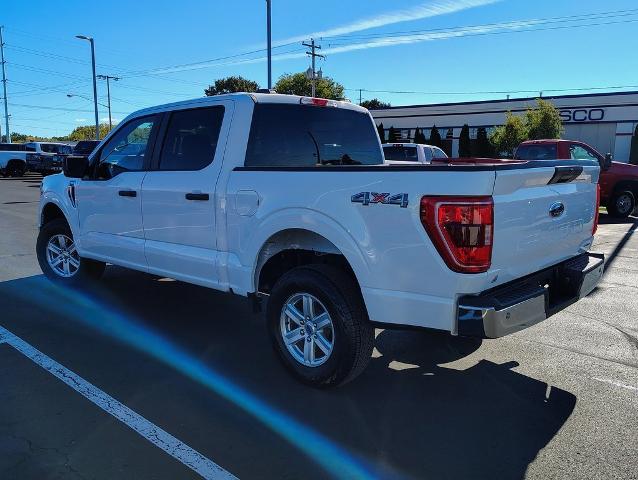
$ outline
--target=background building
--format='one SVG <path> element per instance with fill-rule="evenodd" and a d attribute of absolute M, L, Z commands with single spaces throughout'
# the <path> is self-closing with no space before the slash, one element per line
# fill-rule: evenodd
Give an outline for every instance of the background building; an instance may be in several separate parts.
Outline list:
<path fill-rule="evenodd" d="M 611 152 L 617 161 L 628 162 L 632 136 L 638 120 L 638 91 L 627 92 L 542 97 L 559 108 L 564 127 L 563 138 L 586 142 L 603 154 Z M 402 139 L 412 139 L 416 128 L 422 128 L 427 139 L 431 129 L 435 124 L 444 140 L 444 148 L 453 156 L 458 156 L 458 140 L 462 126 L 467 123 L 470 128 L 470 137 L 475 139 L 478 127 L 484 127 L 489 130 L 504 123 L 507 111 L 521 115 L 527 108 L 535 105 L 536 97 L 527 98 L 394 107 L 371 111 L 377 125 L 383 123 L 386 134 L 391 126 L 400 132 Z"/>

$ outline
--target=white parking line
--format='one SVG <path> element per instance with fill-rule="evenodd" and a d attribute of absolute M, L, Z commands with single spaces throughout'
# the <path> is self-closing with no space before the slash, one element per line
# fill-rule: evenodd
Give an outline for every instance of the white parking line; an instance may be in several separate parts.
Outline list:
<path fill-rule="evenodd" d="M 638 391 L 638 387 L 636 387 L 628 385 L 609 379 L 600 378 L 596 377 L 592 377 L 592 379 L 597 381 L 600 382 L 609 384 L 622 388 L 634 391 Z"/>
<path fill-rule="evenodd" d="M 7 343 L 38 365 L 78 392 L 99 407 L 135 431 L 143 437 L 204 478 L 212 480 L 228 480 L 237 478 L 209 459 L 141 416 L 112 397 L 66 368 L 4 328 L 0 325 L 0 344 Z"/>

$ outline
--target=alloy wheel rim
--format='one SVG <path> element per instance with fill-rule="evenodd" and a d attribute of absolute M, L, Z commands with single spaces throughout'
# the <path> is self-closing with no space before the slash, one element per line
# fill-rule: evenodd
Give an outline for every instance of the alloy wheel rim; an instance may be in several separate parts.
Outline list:
<path fill-rule="evenodd" d="M 631 200 L 628 195 L 621 195 L 617 200 L 616 205 L 619 212 L 624 214 L 625 213 L 630 209 L 631 205 Z"/>
<path fill-rule="evenodd" d="M 333 322 L 327 308 L 314 296 L 307 293 L 295 293 L 284 303 L 280 318 L 280 329 L 284 345 L 295 360 L 302 365 L 309 367 L 316 367 L 326 362 L 330 357 L 334 349 L 335 334 Z"/>
<path fill-rule="evenodd" d="M 76 248 L 72 239 L 66 235 L 62 234 L 58 234 L 51 237 L 47 243 L 46 254 L 48 264 L 53 271 L 58 275 L 65 278 L 69 278 L 76 274 L 80 267 L 80 258 Z"/>

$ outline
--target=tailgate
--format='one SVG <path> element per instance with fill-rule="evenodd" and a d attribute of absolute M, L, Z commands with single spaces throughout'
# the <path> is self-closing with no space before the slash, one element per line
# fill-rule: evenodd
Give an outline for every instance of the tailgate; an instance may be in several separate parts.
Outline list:
<path fill-rule="evenodd" d="M 497 170 L 493 194 L 494 202 L 494 238 L 491 273 L 497 273 L 496 285 L 530 274 L 574 256 L 586 249 L 591 245 L 596 206 L 596 190 L 600 167 L 594 163 L 581 165 L 559 166 Z"/>

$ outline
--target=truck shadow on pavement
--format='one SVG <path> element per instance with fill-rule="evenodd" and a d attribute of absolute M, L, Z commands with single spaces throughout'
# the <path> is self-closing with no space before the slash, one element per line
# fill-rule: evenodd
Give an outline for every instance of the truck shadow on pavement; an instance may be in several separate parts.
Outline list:
<path fill-rule="evenodd" d="M 245 299 L 174 281 L 168 281 L 110 266 L 101 284 L 91 288 L 90 295 L 99 304 L 139 323 L 175 343 L 261 400 L 323 435 L 352 455 L 372 465 L 382 476 L 414 478 L 523 478 L 528 466 L 568 420 L 575 406 L 576 397 L 570 393 L 514 371 L 517 362 L 497 364 L 482 358 L 479 349 L 482 341 L 423 331 L 377 331 L 375 355 L 366 371 L 354 381 L 338 389 L 319 391 L 301 385 L 287 375 L 270 347 L 262 317 L 254 313 Z M 88 325 L 77 328 L 76 321 L 51 307 L 59 300 L 51 298 L 46 302 L 16 296 L 16 292 L 34 292 L 47 281 L 41 276 L 0 283 L 0 304 L 12 304 L 13 315 L 6 316 L 3 325 L 29 342 L 31 333 L 39 348 L 63 364 L 89 365 L 78 357 L 64 358 L 72 349 L 55 351 L 65 342 L 38 343 L 38 338 L 50 338 L 45 329 L 63 329 L 66 342 Z M 111 376 L 129 378 L 132 373 L 118 363 L 135 356 L 139 365 L 150 362 L 159 373 L 167 367 L 138 352 L 98 356 L 103 352 L 113 352 L 113 347 L 99 347 L 100 342 L 113 343 L 96 332 L 92 337 L 81 337 L 83 343 L 91 342 L 87 353 L 101 359 L 96 368 L 109 369 Z M 215 402 L 215 393 L 202 389 L 196 404 L 202 411 L 189 411 L 187 418 L 204 424 L 223 414 Z M 146 378 L 140 378 L 138 385 L 129 385 L 116 395 L 125 404 L 146 389 Z M 261 452 L 244 452 L 257 463 L 268 462 L 268 441 Z M 171 402 L 172 392 L 181 388 L 164 385 L 165 396 L 154 400 Z M 244 432 L 234 432 L 237 437 L 252 436 L 249 418 Z M 180 426 L 182 432 L 202 428 L 194 423 Z M 25 318 L 28 311 L 37 311 L 37 321 Z M 167 419 L 163 424 L 169 432 L 174 428 Z M 291 450 L 286 454 L 305 458 Z M 464 359 L 462 364 L 445 365 Z"/>

